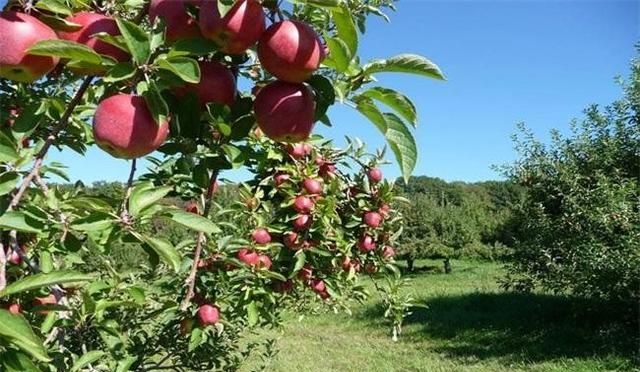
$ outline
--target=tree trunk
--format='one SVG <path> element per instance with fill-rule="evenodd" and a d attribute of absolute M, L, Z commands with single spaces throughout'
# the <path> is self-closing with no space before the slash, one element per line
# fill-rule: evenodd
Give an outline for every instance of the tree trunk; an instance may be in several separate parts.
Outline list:
<path fill-rule="evenodd" d="M 414 270 L 414 258 L 412 257 L 407 257 L 406 259 L 407 265 L 407 269 L 409 272 L 413 272 Z"/>
<path fill-rule="evenodd" d="M 451 267 L 450 260 L 449 258 L 445 258 L 444 261 L 444 270 L 446 274 L 450 274 L 452 270 Z"/>

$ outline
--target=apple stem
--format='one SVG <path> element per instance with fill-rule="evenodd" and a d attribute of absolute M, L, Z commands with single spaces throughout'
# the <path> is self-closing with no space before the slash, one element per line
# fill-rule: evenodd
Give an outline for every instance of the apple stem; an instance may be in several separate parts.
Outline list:
<path fill-rule="evenodd" d="M 190 273 L 185 282 L 187 289 L 186 295 L 181 305 L 181 311 L 186 311 L 190 305 L 191 301 L 195 294 L 195 285 L 198 267 L 204 244 L 206 240 L 204 232 L 199 232 L 197 239 L 193 262 Z M 212 173 L 206 195 L 204 210 L 202 216 L 208 219 L 209 212 L 211 208 L 213 192 L 218 177 L 219 171 L 216 170 Z"/>

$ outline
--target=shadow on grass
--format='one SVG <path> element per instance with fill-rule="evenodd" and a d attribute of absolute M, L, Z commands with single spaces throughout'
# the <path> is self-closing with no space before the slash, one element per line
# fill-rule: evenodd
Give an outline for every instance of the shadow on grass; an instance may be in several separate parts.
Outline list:
<path fill-rule="evenodd" d="M 538 362 L 562 358 L 579 358 L 624 359 L 624 366 L 611 366 L 615 368 L 630 368 L 638 363 L 638 312 L 622 305 L 607 305 L 562 296 L 510 293 L 473 293 L 464 295 L 428 298 L 424 302 L 429 308 L 416 310 L 406 320 L 405 342 L 418 342 L 428 339 L 431 350 L 455 357 L 473 360 L 498 358 L 511 362 Z M 372 306 L 359 315 L 371 319 L 383 316 L 381 306 Z"/>

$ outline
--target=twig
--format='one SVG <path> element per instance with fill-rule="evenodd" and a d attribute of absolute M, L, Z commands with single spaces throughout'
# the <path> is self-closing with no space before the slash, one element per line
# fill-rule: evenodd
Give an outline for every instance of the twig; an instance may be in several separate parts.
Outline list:
<path fill-rule="evenodd" d="M 0 291 L 2 291 L 6 286 L 6 257 L 4 249 L 4 245 L 0 242 Z"/>
<path fill-rule="evenodd" d="M 121 220 L 126 224 L 130 224 L 130 217 L 128 212 L 129 204 L 129 199 L 131 195 L 133 183 L 135 175 L 136 169 L 136 160 L 135 157 L 132 161 L 130 171 L 127 182 L 123 201 L 121 207 Z"/>
<path fill-rule="evenodd" d="M 188 277 L 185 282 L 187 288 L 187 292 L 181 306 L 181 311 L 186 311 L 194 295 L 195 284 L 199 261 L 206 238 L 204 232 L 199 232 L 197 239 L 192 266 Z M 203 217 L 207 218 L 211 207 L 211 202 L 214 188 L 217 181 L 218 172 L 217 170 L 212 173 L 207 194 L 203 213 Z"/>
<path fill-rule="evenodd" d="M 36 156 L 34 164 L 31 170 L 23 180 L 17 191 L 14 195 L 6 211 L 14 210 L 20 202 L 25 192 L 36 175 L 38 175 L 46 154 L 57 138 L 58 134 L 63 130 L 67 123 L 75 108 L 80 102 L 84 94 L 91 84 L 93 76 L 88 76 L 82 83 L 67 107 L 61 118 L 52 130 L 51 134 L 47 138 L 42 148 Z"/>

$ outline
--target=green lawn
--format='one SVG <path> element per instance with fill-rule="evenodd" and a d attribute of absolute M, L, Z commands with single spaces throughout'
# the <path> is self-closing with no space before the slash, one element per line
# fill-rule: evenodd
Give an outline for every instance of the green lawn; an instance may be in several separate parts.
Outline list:
<path fill-rule="evenodd" d="M 515 294 L 502 291 L 495 280 L 501 276 L 500 264 L 453 261 L 453 274 L 423 273 L 414 275 L 411 289 L 419 300 L 429 307 L 418 310 L 407 320 L 401 340 L 395 343 L 390 340 L 388 326 L 382 317 L 378 298 L 374 297 L 367 303 L 354 309 L 354 316 L 330 314 L 304 318 L 300 323 L 293 314 L 280 332 L 272 332 L 268 335 L 276 338 L 279 352 L 266 369 L 271 371 L 543 371 L 637 371 L 637 331 L 612 320 L 613 315 L 604 316 L 594 315 L 588 302 L 579 303 L 564 297 L 538 294 Z M 421 261 L 421 265 L 440 266 L 439 262 Z M 248 364 L 246 371 L 256 366 L 252 363 Z"/>

